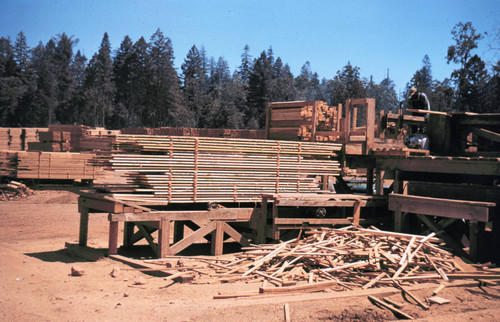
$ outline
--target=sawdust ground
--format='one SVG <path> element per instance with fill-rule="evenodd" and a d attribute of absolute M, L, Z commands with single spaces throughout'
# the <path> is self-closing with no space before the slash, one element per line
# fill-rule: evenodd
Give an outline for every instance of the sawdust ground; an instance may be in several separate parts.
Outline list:
<path fill-rule="evenodd" d="M 65 242 L 76 243 L 78 239 L 79 219 L 76 195 L 66 191 L 38 191 L 27 199 L 4 202 L 0 202 L 0 248 L 1 252 L 0 269 L 0 321 L 43 321 L 50 320 L 81 321 L 124 320 L 149 321 L 230 321 L 242 320 L 261 321 L 284 321 L 284 304 L 289 303 L 291 319 L 295 321 L 376 321 L 396 319 L 392 313 L 372 305 L 365 296 L 341 298 L 331 298 L 332 293 L 320 293 L 258 299 L 214 300 L 213 295 L 253 291 L 258 289 L 261 283 L 210 284 L 200 285 L 175 283 L 137 271 L 124 264 L 107 258 L 94 262 L 75 257 L 64 250 Z M 500 287 L 486 287 L 487 294 L 477 287 L 464 287 L 446 288 L 439 296 L 449 299 L 452 303 L 440 306 L 433 304 L 428 312 L 411 303 L 404 300 L 399 293 L 390 297 L 403 304 L 403 311 L 424 321 L 461 321 L 465 320 L 484 321 L 494 321 L 500 314 Z M 107 235 L 108 223 L 106 214 L 92 214 L 89 223 L 89 246 L 104 250 L 107 246 Z M 85 275 L 80 277 L 69 276 L 73 264 L 85 269 Z M 422 298 L 430 296 L 432 288 L 414 292 Z M 110 273 L 116 266 L 123 270 L 118 278 L 111 278 Z M 147 282 L 141 286 L 132 285 L 141 275 Z"/>

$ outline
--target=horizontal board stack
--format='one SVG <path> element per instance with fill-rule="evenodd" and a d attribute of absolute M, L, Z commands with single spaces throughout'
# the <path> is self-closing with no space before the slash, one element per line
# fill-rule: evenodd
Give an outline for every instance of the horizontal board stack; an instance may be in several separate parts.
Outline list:
<path fill-rule="evenodd" d="M 70 145 L 70 132 L 58 131 L 48 131 L 44 132 L 38 132 L 39 142 L 28 142 L 28 151 L 38 151 L 57 152 L 61 152 L 70 151 L 71 146 Z"/>
<path fill-rule="evenodd" d="M 210 129 L 196 128 L 174 127 L 162 127 L 158 128 L 126 128 L 121 130 L 121 134 L 134 134 L 155 135 L 178 136 L 212 137 L 231 138 L 265 139 L 265 130 L 226 129 Z"/>
<path fill-rule="evenodd" d="M 15 177 L 16 171 L 17 156 L 17 152 L 15 151 L 1 150 L 0 153 L 0 176 L 11 177 Z"/>
<path fill-rule="evenodd" d="M 292 102 L 277 102 L 268 104 L 267 119 L 267 133 L 269 139 L 313 141 L 332 141 L 337 138 L 323 135 L 317 135 L 317 131 L 322 133 L 337 131 L 337 109 L 334 107 L 329 107 L 325 102 L 319 101 L 294 101 Z"/>
<path fill-rule="evenodd" d="M 0 128 L 0 150 L 22 151 L 27 149 L 30 142 L 38 142 L 38 133 L 42 131 L 46 131 L 46 128 Z"/>
<path fill-rule="evenodd" d="M 121 135 L 116 137 L 118 147 L 125 152 L 102 157 L 112 170 L 124 172 L 133 188 L 133 193 L 114 195 L 121 199 L 140 201 L 146 199 L 162 203 L 221 202 L 248 202 L 261 201 L 261 193 L 282 193 L 287 192 L 316 193 L 320 190 L 318 180 L 325 175 L 336 175 L 341 171 L 336 156 L 342 145 L 327 143 L 297 142 L 266 140 L 206 138 L 198 137 L 156 136 Z"/>
<path fill-rule="evenodd" d="M 63 180 L 92 180 L 98 177 L 102 170 L 102 168 L 96 165 L 92 161 L 96 156 L 91 153 L 78 153 L 38 152 L 26 152 L 22 151 L 18 153 L 17 174 L 17 178 L 22 179 L 40 179 Z"/>
<path fill-rule="evenodd" d="M 82 125 L 62 125 L 58 124 L 56 125 L 49 125 L 49 131 L 52 132 L 56 131 L 65 132 L 69 132 L 70 140 L 70 151 L 80 151 L 80 144 L 81 138 L 85 136 L 90 134 L 90 127 Z"/>

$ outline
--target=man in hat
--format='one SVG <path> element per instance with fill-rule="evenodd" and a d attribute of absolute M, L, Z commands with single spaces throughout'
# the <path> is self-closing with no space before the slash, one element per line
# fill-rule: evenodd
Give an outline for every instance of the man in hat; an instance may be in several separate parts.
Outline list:
<path fill-rule="evenodd" d="M 415 109 L 425 110 L 429 111 L 431 110 L 429 101 L 425 93 L 419 92 L 415 87 L 411 87 L 413 88 L 410 88 L 410 94 L 408 102 L 408 108 Z M 426 121 L 429 117 L 429 114 L 426 114 L 425 117 Z"/>

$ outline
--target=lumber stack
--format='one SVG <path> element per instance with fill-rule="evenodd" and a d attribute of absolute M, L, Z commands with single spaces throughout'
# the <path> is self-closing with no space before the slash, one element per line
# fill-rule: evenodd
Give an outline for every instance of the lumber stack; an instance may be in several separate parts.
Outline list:
<path fill-rule="evenodd" d="M 70 151 L 71 146 L 70 143 L 71 136 L 70 132 L 60 131 L 49 131 L 39 132 L 38 134 L 39 142 L 28 142 L 28 151 L 38 151 L 59 152 Z"/>
<path fill-rule="evenodd" d="M 30 152 L 18 151 L 17 178 L 22 179 L 45 179 L 68 180 L 93 180 L 100 174 L 101 168 L 95 165 L 92 161 L 96 155 L 89 153 L 67 153 L 49 152 Z"/>
<path fill-rule="evenodd" d="M 45 128 L 0 128 L 0 150 L 22 151 L 27 149 L 30 142 L 34 142 L 38 141 L 38 133 L 47 129 Z"/>
<path fill-rule="evenodd" d="M 126 128 L 121 130 L 121 134 L 159 135 L 168 136 L 185 136 L 208 137 L 240 138 L 255 139 L 265 139 L 265 131 L 261 130 L 226 129 L 210 129 L 196 128 L 174 127 L 161 127 L 159 128 Z"/>
<path fill-rule="evenodd" d="M 318 182 L 320 175 L 336 175 L 341 171 L 336 156 L 342 145 L 334 144 L 323 144 L 308 142 L 289 142 L 285 141 L 164 136 L 121 135 L 116 137 L 117 147 L 127 153 L 113 154 L 101 157 L 109 168 L 123 173 L 127 176 L 129 184 L 134 187 L 134 194 L 121 194 L 116 198 L 139 201 L 144 198 L 173 203 L 196 202 L 238 202 L 261 201 L 261 193 L 278 193 L 291 192 L 316 193 L 320 190 Z"/>
<path fill-rule="evenodd" d="M 1 151 L 0 152 L 0 176 L 5 177 L 15 177 L 16 172 L 17 156 L 17 152 L 13 151 L 3 150 Z"/>
<path fill-rule="evenodd" d="M 337 127 L 337 109 L 334 107 L 329 107 L 326 102 L 318 101 L 295 101 L 293 102 L 282 102 L 270 103 L 268 106 L 267 120 L 268 132 L 268 138 L 273 139 L 313 141 L 333 141 L 337 138 L 323 135 L 316 135 L 316 131 L 321 133 L 336 131 Z"/>

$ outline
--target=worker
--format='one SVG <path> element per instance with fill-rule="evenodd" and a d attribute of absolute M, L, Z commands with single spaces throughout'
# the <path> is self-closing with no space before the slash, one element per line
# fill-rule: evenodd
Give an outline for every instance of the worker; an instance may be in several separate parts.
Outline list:
<path fill-rule="evenodd" d="M 413 88 L 410 88 L 410 94 L 408 102 L 408 108 L 415 109 L 425 110 L 430 111 L 431 109 L 429 101 L 425 93 L 418 91 L 415 87 L 411 87 Z M 425 116 L 426 121 L 429 117 L 428 113 Z"/>

